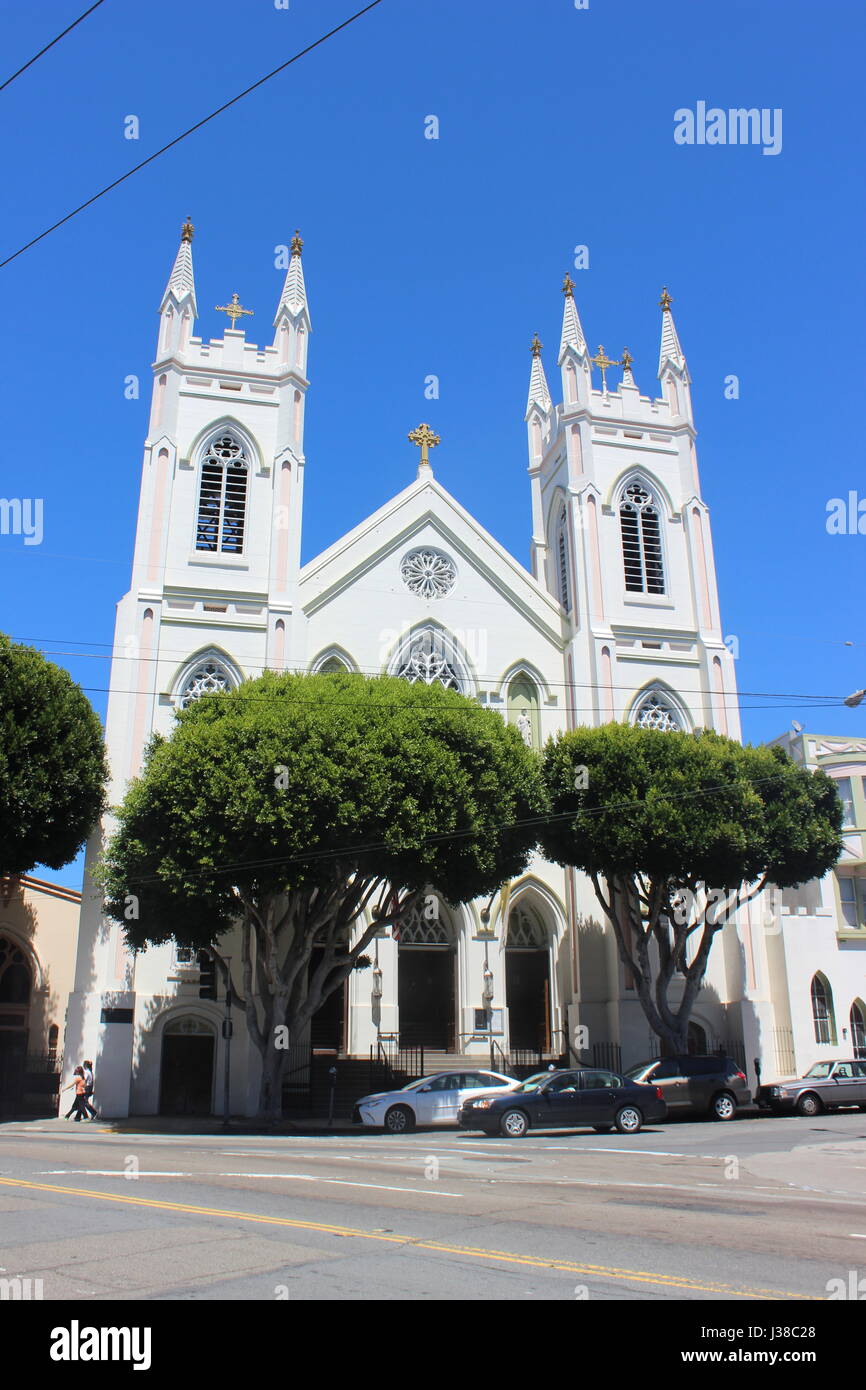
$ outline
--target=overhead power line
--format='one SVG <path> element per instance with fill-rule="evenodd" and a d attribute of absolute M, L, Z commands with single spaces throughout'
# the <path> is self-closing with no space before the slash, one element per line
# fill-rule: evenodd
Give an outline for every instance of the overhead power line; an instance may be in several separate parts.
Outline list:
<path fill-rule="evenodd" d="M 0 262 L 1 269 L 107 194 L 221 114 L 347 27 L 380 4 L 383 0 L 372 0 L 370 3 L 226 102 L 88 199 Z"/>
<path fill-rule="evenodd" d="M 84 12 L 65 29 L 47 44 L 29 60 L 0 85 L 0 92 L 7 87 L 63 38 L 75 28 L 105 1 L 98 0 Z"/>

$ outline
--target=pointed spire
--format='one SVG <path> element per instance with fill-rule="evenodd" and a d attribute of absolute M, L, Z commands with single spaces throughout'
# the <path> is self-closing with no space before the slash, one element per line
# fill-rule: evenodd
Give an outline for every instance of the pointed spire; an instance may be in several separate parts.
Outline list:
<path fill-rule="evenodd" d="M 188 297 L 193 316 L 197 318 L 197 312 L 191 244 L 194 233 L 193 225 L 188 216 L 181 233 L 181 241 L 160 307 L 160 313 L 164 312 L 171 300 L 176 310 Z"/>
<path fill-rule="evenodd" d="M 527 407 L 527 413 L 532 405 L 536 404 L 547 414 L 552 408 L 552 400 L 541 359 L 542 345 L 536 332 L 533 338 L 531 349 L 533 357 Z"/>
<path fill-rule="evenodd" d="M 302 263 L 302 249 L 304 244 L 299 231 L 296 230 L 291 242 L 291 256 L 282 292 L 274 322 L 275 326 L 279 323 L 281 317 L 285 312 L 292 320 L 302 316 L 306 317 L 308 330 L 310 326 L 310 319 Z"/>
<path fill-rule="evenodd" d="M 558 360 L 560 366 L 568 347 L 572 348 L 579 357 L 586 355 L 587 349 L 582 327 L 573 294 L 575 284 L 567 272 L 563 282 L 562 290 L 565 297 L 564 304 L 562 332 Z"/>
<path fill-rule="evenodd" d="M 689 381 L 684 354 L 679 340 L 671 311 L 672 298 L 664 286 L 658 306 L 663 310 L 659 368 L 659 377 L 661 377 L 666 367 L 671 366 L 685 381 Z"/>
<path fill-rule="evenodd" d="M 622 384 L 631 387 L 635 386 L 632 370 L 631 370 L 634 360 L 627 348 L 624 348 L 620 364 L 623 370 Z"/>

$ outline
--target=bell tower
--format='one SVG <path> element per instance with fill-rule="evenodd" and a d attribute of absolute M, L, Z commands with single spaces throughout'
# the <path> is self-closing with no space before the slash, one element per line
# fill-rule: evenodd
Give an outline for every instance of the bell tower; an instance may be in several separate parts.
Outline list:
<path fill-rule="evenodd" d="M 642 395 L 635 381 L 635 360 L 627 348 L 617 360 L 601 349 L 591 357 L 574 297 L 574 282 L 567 274 L 559 357 L 562 385 L 562 404 L 554 404 L 547 384 L 537 334 L 533 342 L 527 420 L 532 511 L 532 571 L 562 606 L 571 725 L 625 719 L 656 727 L 709 728 L 739 738 L 739 720 L 732 658 L 723 641 L 708 510 L 699 490 L 689 372 L 665 288 L 661 295 L 662 323 L 658 374 L 662 393 L 658 398 Z M 618 386 L 610 383 L 609 373 L 622 369 Z M 599 387 L 593 384 L 593 368 L 599 372 Z"/>

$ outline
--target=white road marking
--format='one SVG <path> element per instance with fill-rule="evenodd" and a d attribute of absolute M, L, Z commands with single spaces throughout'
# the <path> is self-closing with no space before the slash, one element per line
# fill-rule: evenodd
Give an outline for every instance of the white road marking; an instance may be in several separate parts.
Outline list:
<path fill-rule="evenodd" d="M 75 1175 L 121 1177 L 131 1180 L 143 1177 L 197 1177 L 197 1174 L 189 1172 L 144 1171 L 132 1172 L 121 1170 L 75 1170 L 64 1169 L 60 1170 L 38 1170 L 36 1175 Z"/>
<path fill-rule="evenodd" d="M 848 1238 L 855 1238 L 866 1239 L 866 1234 L 856 1233 L 850 1233 Z"/>
<path fill-rule="evenodd" d="M 326 1178 L 319 1175 L 305 1174 L 249 1172 L 179 1172 L 145 1171 L 130 1173 L 120 1170 L 65 1170 L 41 1170 L 35 1175 L 73 1175 L 119 1177 L 132 1181 L 137 1179 L 158 1177 L 203 1179 L 208 1178 L 261 1178 L 269 1180 L 280 1179 L 328 1184 L 397 1192 L 403 1192 L 426 1196 L 457 1198 L 462 1199 L 465 1194 L 425 1188 L 405 1187 Z"/>

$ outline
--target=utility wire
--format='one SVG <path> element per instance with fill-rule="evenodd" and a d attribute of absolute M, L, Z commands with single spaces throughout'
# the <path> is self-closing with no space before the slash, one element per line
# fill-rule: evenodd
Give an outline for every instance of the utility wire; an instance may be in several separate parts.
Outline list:
<path fill-rule="evenodd" d="M 30 67 L 51 48 L 69 33 L 89 15 L 102 4 L 105 0 L 96 0 L 96 2 L 46 45 L 27 62 L 0 85 L 0 91 L 4 90 L 18 77 Z"/>
<path fill-rule="evenodd" d="M 290 66 L 380 4 L 383 0 L 371 0 L 371 2 L 344 21 L 226 102 L 74 209 L 0 262 L 2 268 L 138 172 L 152 163 L 162 155 Z"/>

